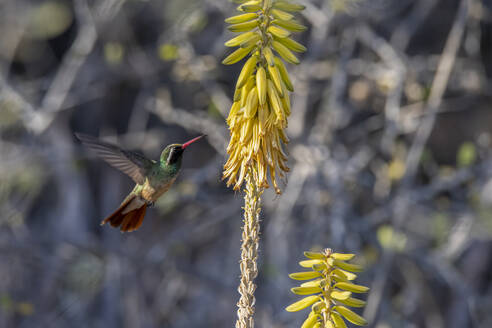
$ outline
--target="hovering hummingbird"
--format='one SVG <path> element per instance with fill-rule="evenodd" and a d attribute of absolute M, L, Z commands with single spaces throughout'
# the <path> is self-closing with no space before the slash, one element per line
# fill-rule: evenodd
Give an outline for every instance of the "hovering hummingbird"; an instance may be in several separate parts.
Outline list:
<path fill-rule="evenodd" d="M 199 136 L 183 144 L 169 144 L 162 152 L 159 161 L 151 160 L 138 153 L 121 149 L 114 145 L 101 141 L 94 137 L 78 133 L 74 135 L 86 146 L 91 149 L 106 162 L 129 176 L 135 181 L 136 185 L 130 193 L 124 200 L 116 211 L 101 222 L 101 226 L 108 222 L 113 227 L 120 227 L 121 232 L 130 232 L 138 229 L 142 223 L 146 210 L 147 206 L 151 205 L 172 186 L 180 170 L 184 150 L 191 144 L 206 136 L 204 135 Z"/>

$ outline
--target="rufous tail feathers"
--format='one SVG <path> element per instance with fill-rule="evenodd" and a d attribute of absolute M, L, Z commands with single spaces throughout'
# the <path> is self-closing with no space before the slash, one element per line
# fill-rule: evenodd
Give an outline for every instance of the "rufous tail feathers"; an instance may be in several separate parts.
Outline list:
<path fill-rule="evenodd" d="M 130 197 L 124 201 L 116 211 L 101 222 L 101 226 L 109 222 L 110 225 L 115 228 L 120 227 L 121 232 L 129 232 L 137 230 L 141 225 L 143 221 L 146 211 L 147 205 L 148 204 L 144 203 L 139 207 L 125 213 L 125 211 L 135 198 L 135 197 Z"/>

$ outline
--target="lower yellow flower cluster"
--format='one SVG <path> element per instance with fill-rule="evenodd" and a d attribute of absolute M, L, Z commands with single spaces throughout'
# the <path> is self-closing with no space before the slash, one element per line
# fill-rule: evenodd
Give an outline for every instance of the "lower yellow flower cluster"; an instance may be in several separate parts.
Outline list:
<path fill-rule="evenodd" d="M 290 278 L 297 280 L 311 280 L 301 284 L 300 286 L 291 289 L 292 292 L 299 295 L 310 295 L 288 306 L 286 310 L 290 312 L 298 311 L 311 306 L 311 311 L 301 328 L 347 328 L 344 319 L 356 325 L 361 326 L 366 325 L 367 321 L 362 317 L 346 307 L 364 307 L 365 301 L 352 297 L 352 293 L 364 293 L 368 292 L 369 288 L 361 285 L 354 284 L 350 282 L 358 276 L 352 272 L 357 272 L 362 271 L 362 267 L 358 265 L 344 262 L 353 259 L 354 254 L 333 253 L 331 249 L 326 249 L 322 252 L 305 252 L 304 254 L 308 259 L 298 263 L 303 267 L 310 268 L 313 270 L 289 274 Z"/>

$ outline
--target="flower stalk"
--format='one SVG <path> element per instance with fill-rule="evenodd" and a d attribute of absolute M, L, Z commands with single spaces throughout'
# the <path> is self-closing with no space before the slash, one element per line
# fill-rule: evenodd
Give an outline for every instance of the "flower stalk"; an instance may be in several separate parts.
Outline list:
<path fill-rule="evenodd" d="M 238 305 L 236 328 L 254 328 L 255 279 L 258 274 L 257 261 L 259 242 L 259 223 L 261 196 L 264 190 L 272 184 L 277 194 L 282 193 L 277 180 L 284 178 L 289 169 L 286 164 L 287 156 L 283 148 L 288 141 L 285 131 L 291 110 L 290 94 L 294 89 L 283 61 L 296 64 L 300 62 L 293 52 L 302 52 L 306 50 L 304 46 L 290 38 L 292 32 L 299 32 L 305 29 L 303 25 L 294 20 L 294 13 L 304 9 L 304 6 L 281 0 L 235 0 L 241 14 L 227 18 L 226 22 L 230 24 L 229 30 L 240 34 L 224 44 L 229 47 L 238 47 L 222 61 L 225 65 L 233 64 L 247 58 L 237 80 L 233 101 L 227 121 L 231 137 L 227 148 L 228 158 L 224 166 L 223 179 L 227 179 L 227 185 L 239 191 L 246 181 L 245 193 L 244 222 L 242 237 L 240 269 L 241 277 L 238 290 L 241 296 Z"/>
<path fill-rule="evenodd" d="M 259 242 L 259 220 L 261 200 L 260 198 L 263 192 L 263 188 L 259 188 L 255 183 L 256 174 L 252 168 L 246 178 L 246 193 L 244 198 L 245 202 L 244 211 L 244 225 L 242 234 L 241 255 L 240 266 L 241 276 L 240 283 L 238 290 L 241 295 L 237 305 L 238 307 L 237 313 L 238 317 L 236 324 L 236 328 L 249 327 L 254 327 L 254 318 L 253 320 L 255 299 L 254 293 L 256 288 L 254 281 L 258 274 L 257 261 Z"/>

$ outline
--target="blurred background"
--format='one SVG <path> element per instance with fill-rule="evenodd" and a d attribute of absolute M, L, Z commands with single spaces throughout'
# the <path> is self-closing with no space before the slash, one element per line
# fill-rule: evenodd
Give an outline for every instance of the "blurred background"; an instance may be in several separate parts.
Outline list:
<path fill-rule="evenodd" d="M 225 121 L 241 65 L 223 66 L 220 61 L 230 52 L 223 44 L 234 35 L 225 29 L 224 18 L 236 14 L 235 5 L 227 0 L 1 0 L 0 13 L 0 327 L 231 327 L 235 323 L 242 219 L 242 193 L 227 189 L 220 179 L 228 137 Z M 288 132 L 291 170 L 280 197 L 268 189 L 263 196 L 262 233 L 256 296 L 256 323 L 258 327 L 300 327 L 306 313 L 286 313 L 283 308 L 298 298 L 288 290 L 296 284 L 286 274 L 298 271 L 303 250 L 327 248 L 359 254 L 357 261 L 367 267 L 357 282 L 371 287 L 363 314 L 373 327 L 492 327 L 492 0 L 314 0 L 300 2 L 307 6 L 298 18 L 310 28 L 296 38 L 308 48 L 299 66 L 288 66 L 295 88 Z M 201 133 L 209 134 L 207 140 L 196 144 L 185 154 L 183 169 L 174 187 L 148 213 L 141 229 L 126 235 L 99 222 L 116 208 L 133 186 L 132 180 L 91 155 L 73 138 L 73 132 L 84 132 L 157 159 L 165 144 L 185 141 Z"/>

